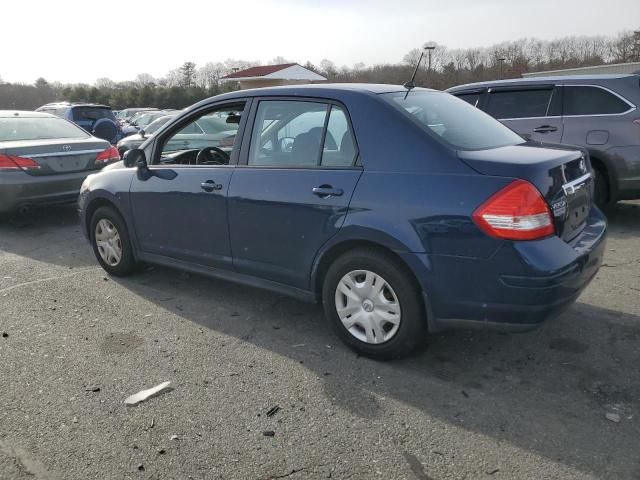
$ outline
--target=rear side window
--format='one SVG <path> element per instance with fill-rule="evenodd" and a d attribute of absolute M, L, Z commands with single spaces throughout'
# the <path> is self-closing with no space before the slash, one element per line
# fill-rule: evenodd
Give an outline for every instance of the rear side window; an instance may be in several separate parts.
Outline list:
<path fill-rule="evenodd" d="M 599 87 L 587 86 L 564 86 L 564 115 L 588 115 L 617 114 L 622 113 L 630 109 L 630 105 L 617 96 Z"/>
<path fill-rule="evenodd" d="M 531 89 L 529 90 L 500 90 L 490 92 L 487 105 L 485 109 L 487 113 L 498 119 L 504 119 L 534 117 L 542 117 L 546 116 L 552 99 L 552 89 Z"/>
<path fill-rule="evenodd" d="M 463 94 L 459 94 L 455 95 L 457 97 L 475 107 L 477 107 L 481 94 L 482 93 L 467 93 Z"/>
<path fill-rule="evenodd" d="M 115 120 L 113 113 L 110 109 L 105 108 L 87 107 L 74 107 L 73 110 L 73 121 L 95 121 L 104 118 Z"/>
<path fill-rule="evenodd" d="M 456 149 L 465 150 L 482 150 L 523 143 L 524 141 L 520 136 L 487 114 L 450 94 L 440 92 L 418 91 L 388 93 L 380 96 L 403 113 L 416 121 L 424 128 L 437 138 Z"/>
<path fill-rule="evenodd" d="M 258 107 L 252 138 L 248 164 L 258 166 L 285 167 L 345 167 L 353 165 L 356 151 L 354 138 L 345 111 L 339 106 L 316 102 L 302 101 L 261 101 Z"/>
<path fill-rule="evenodd" d="M 52 139 L 59 139 L 88 138 L 87 133 L 73 124 L 62 119 L 49 117 L 12 117 L 8 118 L 0 118 L 0 142 Z"/>

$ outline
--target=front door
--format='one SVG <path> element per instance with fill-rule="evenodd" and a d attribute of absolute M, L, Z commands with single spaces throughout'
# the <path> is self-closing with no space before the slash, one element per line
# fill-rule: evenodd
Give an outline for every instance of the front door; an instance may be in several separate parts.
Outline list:
<path fill-rule="evenodd" d="M 527 86 L 503 88 L 494 88 L 490 89 L 484 110 L 518 133 L 532 140 L 545 143 L 560 143 L 563 132 L 563 125 L 561 113 L 561 89 L 549 85 Z"/>
<path fill-rule="evenodd" d="M 356 166 L 357 149 L 346 111 L 341 105 L 315 101 L 291 100 L 265 100 L 258 103 L 250 142 L 245 142 L 240 163 L 236 169 L 230 185 L 228 200 L 229 220 L 234 266 L 240 272 L 303 289 L 308 289 L 311 267 L 316 254 L 323 244 L 336 234 L 344 222 L 351 197 L 362 170 Z"/>
<path fill-rule="evenodd" d="M 231 251 L 229 241 L 226 199 L 240 143 L 239 126 L 245 104 L 241 102 L 195 113 L 159 137 L 153 150 L 154 154 L 149 168 L 152 175 L 138 175 L 131 184 L 130 195 L 137 244 L 143 252 L 206 266 L 232 268 Z M 193 134 L 195 121 L 202 133 L 198 135 Z"/>

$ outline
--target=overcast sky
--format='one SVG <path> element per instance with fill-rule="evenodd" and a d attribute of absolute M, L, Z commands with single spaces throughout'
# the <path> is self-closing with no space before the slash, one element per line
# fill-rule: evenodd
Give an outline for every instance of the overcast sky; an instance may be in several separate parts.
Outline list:
<path fill-rule="evenodd" d="M 340 66 L 363 62 L 367 64 L 401 61 L 406 52 L 430 39 L 451 48 L 488 46 L 495 43 L 527 37 L 551 39 L 569 35 L 614 35 L 621 31 L 640 28 L 640 0 L 257 0 L 102 0 L 11 0 L 2 3 L 0 38 L 0 79 L 32 83 L 40 75 L 50 81 L 93 83 L 96 78 L 108 77 L 114 80 L 130 80 L 143 71 L 159 77 L 188 60 L 197 64 L 234 58 L 267 62 L 278 55 L 302 63 L 308 60 L 316 64 L 326 57 Z"/>

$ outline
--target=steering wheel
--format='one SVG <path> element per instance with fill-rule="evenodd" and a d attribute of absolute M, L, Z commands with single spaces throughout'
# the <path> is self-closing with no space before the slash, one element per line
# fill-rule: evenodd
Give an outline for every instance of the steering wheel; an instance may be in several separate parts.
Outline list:
<path fill-rule="evenodd" d="M 204 164 L 212 162 L 221 165 L 225 165 L 229 163 L 230 157 L 228 153 L 221 149 L 213 146 L 209 146 L 201 149 L 198 153 L 195 160 L 195 164 L 198 165 Z M 216 159 L 216 157 L 221 157 L 221 160 Z"/>

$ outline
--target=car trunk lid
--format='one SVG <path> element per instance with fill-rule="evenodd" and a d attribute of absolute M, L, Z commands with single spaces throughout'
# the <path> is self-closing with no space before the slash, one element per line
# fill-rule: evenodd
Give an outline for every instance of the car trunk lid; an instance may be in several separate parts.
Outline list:
<path fill-rule="evenodd" d="M 593 179 L 591 167 L 585 154 L 578 150 L 571 150 L 566 147 L 540 146 L 525 144 L 478 151 L 460 151 L 458 155 L 462 161 L 481 174 L 487 175 L 522 179 L 531 183 L 539 190 L 548 204 L 552 213 L 557 235 L 568 242 L 575 238 L 583 229 L 592 205 L 593 187 Z"/>
<path fill-rule="evenodd" d="M 93 138 L 79 140 L 59 139 L 35 140 L 16 142 L 0 142 L 0 154 L 31 159 L 38 164 L 38 168 L 32 168 L 23 170 L 30 175 L 39 176 L 94 170 L 101 168 L 104 164 L 96 164 L 96 157 L 111 145 L 107 142 Z"/>

